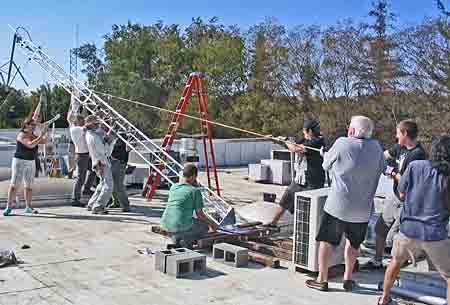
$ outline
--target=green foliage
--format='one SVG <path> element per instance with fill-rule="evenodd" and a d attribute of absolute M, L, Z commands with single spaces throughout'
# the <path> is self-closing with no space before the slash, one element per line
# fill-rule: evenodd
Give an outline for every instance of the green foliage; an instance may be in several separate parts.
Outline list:
<path fill-rule="evenodd" d="M 209 118 L 229 125 L 254 131 L 262 134 L 297 135 L 301 132 L 303 120 L 310 116 L 320 118 L 323 133 L 332 137 L 344 132 L 352 114 L 366 114 L 384 128 L 384 133 L 377 134 L 378 138 L 386 143 L 392 143 L 396 123 L 405 118 L 412 118 L 420 122 L 425 138 L 429 138 L 432 134 L 450 130 L 450 120 L 446 117 L 450 109 L 448 97 L 450 90 L 450 25 L 445 7 L 438 0 L 441 17 L 424 21 L 418 25 L 403 28 L 393 27 L 395 17 L 386 0 L 375 0 L 369 13 L 370 24 L 359 23 L 347 19 L 330 26 L 303 25 L 287 28 L 271 17 L 245 31 L 235 26 L 226 26 L 216 16 L 210 19 L 194 18 L 185 29 L 176 24 L 166 24 L 161 21 L 150 24 L 127 23 L 113 26 L 110 33 L 105 35 L 103 45 L 85 44 L 76 50 L 91 88 L 151 105 L 174 110 L 179 100 L 187 78 L 191 72 L 201 72 L 207 94 Z M 65 114 L 70 99 L 62 88 L 45 85 L 29 94 L 0 87 L 0 98 L 4 98 L 12 91 L 0 113 L 0 127 L 16 127 L 44 95 L 48 102 L 43 110 L 47 118 L 57 113 Z M 166 132 L 171 115 L 111 98 L 109 103 L 149 136 L 161 136 Z M 184 118 L 178 131 L 197 135 L 200 130 L 198 121 Z M 215 126 L 214 137 L 242 137 L 251 135 Z M 187 113 L 198 117 L 197 98 L 194 92 Z M 57 126 L 66 126 L 63 118 Z"/>

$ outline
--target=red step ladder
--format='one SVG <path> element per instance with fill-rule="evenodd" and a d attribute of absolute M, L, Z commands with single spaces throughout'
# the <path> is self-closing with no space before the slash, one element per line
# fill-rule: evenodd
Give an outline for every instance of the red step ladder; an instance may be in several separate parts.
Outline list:
<path fill-rule="evenodd" d="M 212 138 L 212 128 L 209 122 L 209 118 L 207 110 L 207 95 L 204 88 L 204 85 L 199 73 L 191 73 L 183 90 L 182 95 L 176 107 L 176 114 L 173 115 L 166 134 L 162 140 L 161 149 L 168 153 L 171 149 L 176 133 L 178 126 L 179 126 L 189 102 L 189 100 L 193 92 L 197 95 L 198 105 L 198 110 L 201 120 L 199 121 L 205 159 L 206 173 L 207 174 L 208 188 L 212 190 L 212 180 L 214 180 L 214 185 L 217 195 L 220 196 L 220 191 Z M 160 173 L 150 167 L 148 179 L 144 188 L 143 195 L 150 201 L 153 197 L 161 181 L 161 177 Z M 161 173 L 167 165 L 165 154 L 159 154 L 162 160 L 158 160 L 155 164 Z"/>

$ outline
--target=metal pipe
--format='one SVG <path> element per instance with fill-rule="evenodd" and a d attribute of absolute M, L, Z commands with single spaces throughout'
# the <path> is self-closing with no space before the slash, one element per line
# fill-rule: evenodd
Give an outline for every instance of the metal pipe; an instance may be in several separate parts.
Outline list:
<path fill-rule="evenodd" d="M 413 299 L 426 304 L 435 305 L 447 305 L 447 300 L 439 297 L 432 296 L 426 295 L 423 293 L 417 292 L 403 288 L 397 287 L 392 287 L 391 292 L 397 295 L 398 295 Z"/>
<path fill-rule="evenodd" d="M 425 293 L 413 291 L 405 288 L 402 288 L 394 286 L 391 289 L 391 293 L 404 297 L 406 297 L 423 303 L 433 305 L 446 305 L 448 304 L 446 299 L 434 296 L 426 295 Z M 378 289 L 379 291 L 383 291 L 383 282 L 378 283 Z M 368 285 L 363 285 L 366 286 Z M 369 285 L 372 286 L 374 285 Z"/>

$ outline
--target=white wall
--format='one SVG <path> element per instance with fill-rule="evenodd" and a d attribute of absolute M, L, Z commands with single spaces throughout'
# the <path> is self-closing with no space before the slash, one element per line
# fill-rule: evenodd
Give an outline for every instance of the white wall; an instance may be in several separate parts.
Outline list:
<path fill-rule="evenodd" d="M 264 139 L 221 139 L 213 140 L 213 144 L 216 162 L 216 165 L 220 167 L 245 166 L 251 163 L 258 163 L 263 159 L 270 159 L 272 149 L 278 149 L 283 148 L 279 145 L 275 144 L 272 141 Z M 196 147 L 199 155 L 201 167 L 205 166 L 205 159 L 203 146 L 203 142 L 200 140 L 196 140 Z M 142 163 L 142 161 L 134 152 L 130 152 L 130 162 L 138 163 Z M 172 146 L 172 150 L 178 151 L 180 146 L 181 141 L 176 140 Z M 153 141 L 159 144 L 161 140 L 155 140 Z M 208 153 L 209 151 L 209 144 L 208 146 Z"/>

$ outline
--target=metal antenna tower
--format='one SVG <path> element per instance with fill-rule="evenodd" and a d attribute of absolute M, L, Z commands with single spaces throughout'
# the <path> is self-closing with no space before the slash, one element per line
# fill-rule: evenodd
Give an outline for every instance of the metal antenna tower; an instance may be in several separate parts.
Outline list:
<path fill-rule="evenodd" d="M 78 57 L 77 50 L 79 46 L 79 27 L 78 23 L 75 27 L 74 47 L 70 49 L 70 56 L 69 61 L 70 65 L 69 72 L 74 78 L 78 78 Z"/>

